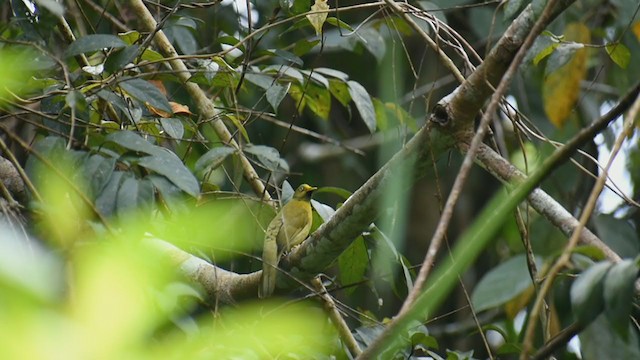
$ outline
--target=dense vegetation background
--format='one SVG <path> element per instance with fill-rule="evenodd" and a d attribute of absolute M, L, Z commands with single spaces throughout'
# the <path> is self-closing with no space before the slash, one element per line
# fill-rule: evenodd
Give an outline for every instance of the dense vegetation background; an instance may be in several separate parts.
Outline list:
<path fill-rule="evenodd" d="M 385 1 L 374 2 L 289 0 L 271 1 L 13 0 L 0 2 L 0 291 L 0 357 L 5 358 L 164 358 L 421 358 L 548 358 L 569 359 L 640 358 L 637 294 L 640 162 L 637 121 L 640 110 L 640 5 L 629 0 Z M 276 298 L 257 301 L 264 230 L 276 211 L 302 182 L 320 187 L 314 196 L 313 235 L 282 261 Z"/>

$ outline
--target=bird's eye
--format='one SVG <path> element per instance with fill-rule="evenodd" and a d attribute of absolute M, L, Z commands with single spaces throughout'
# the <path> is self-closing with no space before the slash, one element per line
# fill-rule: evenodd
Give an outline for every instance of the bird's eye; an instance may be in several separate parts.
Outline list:
<path fill-rule="evenodd" d="M 299 186 L 297 190 L 298 192 L 302 192 L 304 190 L 304 186 L 300 185 L 302 186 Z"/>

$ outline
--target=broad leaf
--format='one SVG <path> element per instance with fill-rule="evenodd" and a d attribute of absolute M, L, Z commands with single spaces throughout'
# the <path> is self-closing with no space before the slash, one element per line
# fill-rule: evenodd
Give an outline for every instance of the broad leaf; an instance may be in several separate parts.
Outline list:
<path fill-rule="evenodd" d="M 377 124 L 375 110 L 370 96 L 364 87 L 357 82 L 353 81 L 348 81 L 348 86 L 350 95 L 358 110 L 363 120 L 371 133 L 375 132 Z"/>
<path fill-rule="evenodd" d="M 65 57 L 70 57 L 85 53 L 93 52 L 104 49 L 111 48 L 121 48 L 127 46 L 125 42 L 115 35 L 103 34 L 92 34 L 81 37 L 69 45 L 65 53 Z"/>
<path fill-rule="evenodd" d="M 120 87 L 130 95 L 146 105 L 150 105 L 156 108 L 171 114 L 172 110 L 170 105 L 166 97 L 157 87 L 142 79 L 132 78 L 134 79 L 129 79 L 120 83 Z"/>
<path fill-rule="evenodd" d="M 195 172 L 199 173 L 213 169 L 217 168 L 229 155 L 235 153 L 236 149 L 226 146 L 221 146 L 219 147 L 215 147 L 209 150 L 196 161 L 195 166 Z"/>
<path fill-rule="evenodd" d="M 189 195 L 196 197 L 199 192 L 199 187 L 198 182 L 194 176 L 184 165 L 180 159 L 174 153 L 167 149 L 161 148 L 161 150 L 151 156 L 148 156 L 141 159 L 138 164 L 159 174 L 164 176 Z"/>
<path fill-rule="evenodd" d="M 638 273 L 638 266 L 633 260 L 624 260 L 621 262 L 613 265 L 607 274 L 604 283 L 605 314 L 615 330 L 626 339 L 628 338 L 631 311 L 636 278 Z"/>
<path fill-rule="evenodd" d="M 572 285 L 571 290 L 571 302 L 574 315 L 581 324 L 587 324 L 597 317 L 602 311 L 604 305 L 603 290 L 603 285 L 604 279 L 611 266 L 610 262 L 599 262 L 594 265 L 582 273 Z"/>
<path fill-rule="evenodd" d="M 532 285 L 532 280 L 527 265 L 525 254 L 519 254 L 498 265 L 483 276 L 474 289 L 471 298 L 472 303 L 475 311 L 480 311 L 496 307 L 504 304 L 516 297 Z M 541 266 L 541 262 L 537 261 L 537 266 Z"/>

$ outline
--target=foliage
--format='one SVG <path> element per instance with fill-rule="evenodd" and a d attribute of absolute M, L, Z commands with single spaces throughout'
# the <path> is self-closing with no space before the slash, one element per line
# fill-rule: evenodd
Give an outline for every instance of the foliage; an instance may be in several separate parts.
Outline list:
<path fill-rule="evenodd" d="M 72 358 L 281 357 L 346 359 L 355 354 L 346 338 L 351 333 L 362 350 L 388 342 L 385 358 L 470 359 L 490 355 L 523 354 L 528 340 L 541 352 L 572 328 L 579 337 L 582 358 L 636 358 L 639 351 L 636 298 L 640 248 L 638 240 L 638 130 L 625 135 L 614 121 L 581 147 L 582 154 L 551 168 L 545 165 L 559 144 L 568 143 L 628 93 L 640 79 L 640 21 L 633 1 L 579 0 L 545 28 L 527 54 L 493 124 L 490 145 L 538 183 L 497 185 L 492 174 L 472 171 L 456 207 L 445 209 L 445 202 L 463 161 L 457 152 L 433 150 L 400 158 L 414 134 L 433 129 L 425 139 L 451 136 L 457 148 L 465 150 L 465 138 L 428 119 L 436 103 L 455 95 L 455 78 L 440 58 L 449 55 L 465 77 L 475 70 L 511 24 L 530 6 L 534 15 L 542 14 L 547 1 L 419 1 L 417 7 L 403 2 L 400 13 L 390 4 L 296 0 L 269 1 L 157 2 L 132 1 L 117 7 L 110 1 L 63 2 L 14 0 L 0 4 L 0 151 L 22 181 L 26 196 L 15 196 L 1 166 L 0 267 L 0 358 L 46 358 L 59 353 Z M 259 258 L 265 228 L 278 206 L 270 197 L 286 202 L 299 182 L 317 186 L 313 231 L 337 217 L 359 229 L 357 238 L 314 243 L 302 256 L 314 256 L 314 250 L 336 250 L 330 266 L 317 271 L 347 323 L 346 334 L 308 295 L 307 278 L 294 278 L 297 255 L 281 270 L 283 297 L 256 303 L 250 277 L 262 266 Z M 607 210 L 602 201 L 586 225 L 600 243 L 564 248 L 575 226 L 537 213 L 522 202 L 536 186 L 571 217 L 588 210 L 587 197 L 616 140 L 628 138 L 625 150 L 627 176 L 608 182 L 626 200 Z M 425 283 L 416 282 L 430 238 L 448 210 L 454 211 L 440 259 Z M 377 176 L 389 177 L 374 208 L 362 211 L 376 221 L 339 214 L 344 202 L 375 185 Z M 225 274 L 243 275 L 212 291 L 215 281 L 189 268 L 203 259 Z M 551 283 L 540 320 L 530 318 L 545 279 Z M 391 320 L 417 285 L 421 290 L 403 312 L 409 317 Z M 167 256 L 150 244 L 152 238 L 182 250 Z M 566 338 L 554 351 L 557 358 L 574 358 Z M 566 250 L 570 260 L 558 275 L 549 271 Z M 427 48 L 423 36 L 430 36 L 442 52 Z M 379 175 L 391 158 L 402 164 Z M 230 289 L 241 295 L 231 300 L 220 294 Z M 525 333 L 530 320 L 538 327 L 532 336 Z M 158 24 L 151 23 L 141 8 L 153 15 Z M 21 213 L 14 222 L 9 210 Z"/>

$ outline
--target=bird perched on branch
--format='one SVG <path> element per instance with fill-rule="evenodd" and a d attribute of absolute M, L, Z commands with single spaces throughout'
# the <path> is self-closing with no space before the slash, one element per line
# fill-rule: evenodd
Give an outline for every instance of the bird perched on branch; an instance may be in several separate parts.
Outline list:
<path fill-rule="evenodd" d="M 268 226 L 265 236 L 262 259 L 263 263 L 263 271 L 258 294 L 261 299 L 270 296 L 275 289 L 278 263 L 283 254 L 302 242 L 308 236 L 312 223 L 312 211 L 310 202 L 313 192 L 318 188 L 305 184 L 298 186 L 295 192 L 292 199 L 286 204 L 282 208 Z"/>

